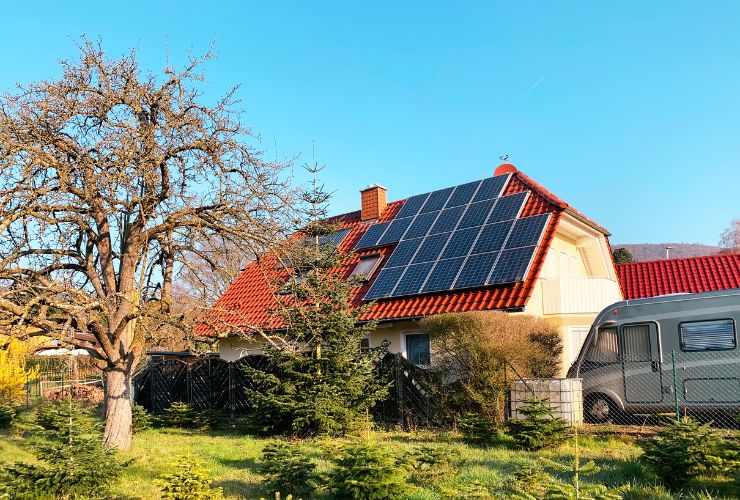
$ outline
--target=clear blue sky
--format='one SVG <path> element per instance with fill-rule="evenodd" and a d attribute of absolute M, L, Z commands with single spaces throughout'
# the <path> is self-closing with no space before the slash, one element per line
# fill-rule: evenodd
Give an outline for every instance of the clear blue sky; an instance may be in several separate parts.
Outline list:
<path fill-rule="evenodd" d="M 387 186 L 392 200 L 490 175 L 504 153 L 514 165 L 613 232 L 612 242 L 697 242 L 716 244 L 720 233 L 740 210 L 740 2 L 374 2 L 189 2 L 163 2 L 4 2 L 1 36 L 0 87 L 59 74 L 57 60 L 76 55 L 72 39 L 82 34 L 101 38 L 109 54 L 119 56 L 127 47 L 138 46 L 143 65 L 157 70 L 163 66 L 166 34 L 172 62 L 180 60 L 189 48 L 201 53 L 215 40 L 220 59 L 208 64 L 209 96 L 239 83 L 248 118 L 269 156 L 300 156 L 297 164 L 311 160 L 312 140 L 316 143 L 317 160 L 327 166 L 323 180 L 335 192 L 332 213 L 358 209 L 360 188 L 376 181 Z"/>

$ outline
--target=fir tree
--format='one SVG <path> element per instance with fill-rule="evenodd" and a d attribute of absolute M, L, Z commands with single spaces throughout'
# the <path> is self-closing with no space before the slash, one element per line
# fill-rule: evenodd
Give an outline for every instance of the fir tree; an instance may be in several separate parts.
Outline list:
<path fill-rule="evenodd" d="M 532 451 L 555 446 L 567 438 L 568 430 L 567 424 L 563 419 L 555 417 L 547 399 L 532 398 L 525 400 L 525 405 L 516 410 L 525 417 L 521 419 L 511 419 L 508 424 L 509 431 L 518 446 L 524 449 Z"/>
<path fill-rule="evenodd" d="M 329 236 L 339 228 L 326 218 L 326 205 L 330 197 L 316 181 L 316 175 L 323 169 L 314 164 L 306 169 L 315 176 L 312 187 L 304 193 L 306 223 L 302 230 L 302 237 L 294 239 L 284 257 L 292 274 L 278 297 L 281 306 L 275 311 L 285 325 L 285 331 L 274 335 L 274 341 L 264 348 L 271 363 L 271 373 L 249 368 L 244 368 L 255 383 L 256 389 L 246 389 L 252 404 L 252 421 L 259 431 L 268 434 L 291 434 L 303 436 L 320 434 L 341 435 L 355 430 L 367 413 L 385 394 L 386 388 L 377 377 L 376 362 L 381 354 L 378 349 L 362 353 L 359 344 L 375 327 L 374 323 L 363 323 L 360 318 L 365 308 L 352 306 L 351 299 L 358 282 L 345 279 L 339 270 L 342 259 L 348 257 L 339 252 Z"/>

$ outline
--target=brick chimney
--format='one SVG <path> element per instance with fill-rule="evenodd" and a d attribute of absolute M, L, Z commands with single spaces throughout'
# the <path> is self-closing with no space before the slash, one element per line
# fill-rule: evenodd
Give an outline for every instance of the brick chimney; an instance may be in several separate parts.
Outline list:
<path fill-rule="evenodd" d="M 360 191 L 361 193 L 361 220 L 364 221 L 376 219 L 380 216 L 386 207 L 387 203 L 386 194 L 388 189 L 378 184 L 374 184 Z"/>

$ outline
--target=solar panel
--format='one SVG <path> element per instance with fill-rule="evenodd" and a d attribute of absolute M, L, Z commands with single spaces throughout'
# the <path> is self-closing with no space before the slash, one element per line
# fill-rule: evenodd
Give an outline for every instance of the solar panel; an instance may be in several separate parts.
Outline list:
<path fill-rule="evenodd" d="M 372 247 L 377 245 L 379 240 L 389 225 L 388 222 L 372 224 L 363 235 L 355 246 L 355 249 L 359 249 Z"/>
<path fill-rule="evenodd" d="M 523 281 L 525 277 L 535 251 L 537 246 L 530 246 L 528 247 L 517 248 L 502 251 L 500 257 L 487 282 L 487 285 L 511 283 Z"/>
<path fill-rule="evenodd" d="M 446 207 L 449 208 L 469 204 L 482 181 L 476 181 L 456 186 L 454 191 L 447 203 Z"/>
<path fill-rule="evenodd" d="M 427 263 L 414 264 L 407 267 L 405 272 L 398 282 L 396 289 L 392 293 L 393 296 L 401 296 L 420 293 L 421 288 L 425 281 L 434 263 L 432 262 L 425 262 Z"/>
<path fill-rule="evenodd" d="M 407 199 L 403 206 L 396 215 L 396 218 L 402 218 L 416 215 L 419 211 L 423 205 L 430 193 L 424 193 L 426 194 L 417 195 Z"/>
<path fill-rule="evenodd" d="M 506 248 L 515 248 L 527 246 L 537 245 L 539 242 L 547 222 L 549 219 L 549 214 L 541 214 L 534 216 L 518 219 L 515 221 L 512 233 L 506 243 Z"/>
<path fill-rule="evenodd" d="M 471 202 L 475 202 L 498 198 L 501 194 L 511 175 L 503 175 L 499 176 L 489 177 L 483 180 L 480 187 Z"/>
<path fill-rule="evenodd" d="M 385 245 L 399 242 L 410 225 L 413 221 L 413 216 L 401 219 L 396 219 L 392 221 L 383 235 L 378 242 L 379 245 Z"/>
<path fill-rule="evenodd" d="M 414 263 L 434 261 L 438 260 L 441 253 L 450 236 L 450 233 L 444 233 L 440 234 L 427 236 L 421 244 L 418 251 L 415 255 L 412 261 Z"/>
<path fill-rule="evenodd" d="M 465 209 L 465 205 L 447 209 L 441 211 L 433 226 L 429 232 L 430 235 L 454 230 Z"/>
<path fill-rule="evenodd" d="M 334 248 L 338 247 L 344 240 L 350 231 L 350 228 L 344 228 L 329 234 L 325 235 L 319 237 L 319 244 L 322 246 L 330 246 Z"/>
<path fill-rule="evenodd" d="M 430 272 L 428 278 L 421 291 L 423 293 L 449 290 L 466 258 L 463 257 L 440 260 L 435 263 L 434 267 Z"/>
<path fill-rule="evenodd" d="M 405 234 L 403 240 L 425 236 L 433 224 L 439 212 L 431 212 L 417 215 L 413 222 Z"/>
<path fill-rule="evenodd" d="M 523 207 L 528 197 L 529 192 L 522 192 L 516 194 L 502 197 L 498 199 L 486 223 L 491 223 L 514 219 L 517 218 Z"/>
<path fill-rule="evenodd" d="M 419 213 L 424 213 L 441 210 L 445 205 L 450 195 L 454 189 L 454 187 L 450 187 L 430 193 L 429 197 Z"/>
<path fill-rule="evenodd" d="M 488 276 L 493 268 L 497 258 L 500 252 L 493 252 L 469 256 L 463 266 L 453 286 L 454 289 L 467 288 L 485 285 Z"/>
<path fill-rule="evenodd" d="M 501 250 L 512 227 L 514 221 L 506 221 L 504 222 L 483 226 L 476 242 L 470 254 L 486 253 Z"/>
<path fill-rule="evenodd" d="M 404 266 L 410 263 L 419 246 L 423 240 L 420 238 L 412 240 L 406 240 L 399 243 L 392 253 L 385 267 L 391 267 Z"/>
<path fill-rule="evenodd" d="M 474 203 L 469 205 L 465 213 L 457 227 L 458 230 L 476 226 L 480 226 L 484 224 L 493 205 L 492 201 L 484 201 L 482 202 Z"/>
<path fill-rule="evenodd" d="M 364 297 L 365 300 L 372 300 L 389 296 L 395 287 L 405 268 L 406 267 L 397 267 L 393 268 L 383 268 Z"/>
<path fill-rule="evenodd" d="M 462 230 L 456 230 L 451 236 L 447 246 L 441 256 L 444 259 L 456 257 L 464 257 L 469 253 L 475 241 L 477 236 L 481 229 L 480 227 L 475 227 Z"/>

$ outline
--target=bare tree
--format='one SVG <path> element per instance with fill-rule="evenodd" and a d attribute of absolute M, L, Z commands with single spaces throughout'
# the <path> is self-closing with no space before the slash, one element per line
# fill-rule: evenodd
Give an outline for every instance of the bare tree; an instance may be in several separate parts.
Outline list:
<path fill-rule="evenodd" d="M 735 253 L 740 252 L 740 218 L 736 219 L 733 219 L 729 227 L 724 230 L 721 235 L 719 244 L 723 249 L 720 253 Z"/>
<path fill-rule="evenodd" d="M 127 449 L 131 442 L 131 376 L 142 354 L 146 330 L 171 320 L 173 280 L 179 265 L 202 253 L 203 245 L 217 238 L 236 247 L 262 249 L 284 238 L 290 195 L 282 164 L 264 161 L 251 144 L 252 132 L 243 124 L 234 89 L 207 106 L 200 90 L 203 77 L 199 68 L 213 53 L 191 58 L 183 69 L 165 68 L 161 76 L 140 70 L 134 50 L 119 59 L 107 59 L 99 43 L 81 40 L 79 61 L 63 61 L 61 78 L 24 85 L 0 97 L 0 321 L 19 337 L 46 335 L 92 351 L 106 374 L 104 446 Z"/>

